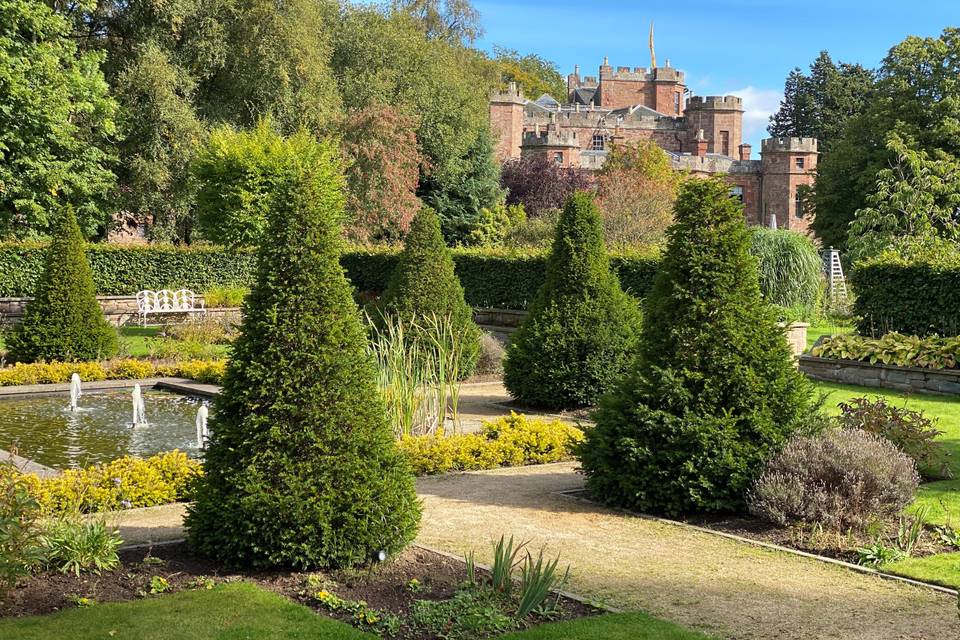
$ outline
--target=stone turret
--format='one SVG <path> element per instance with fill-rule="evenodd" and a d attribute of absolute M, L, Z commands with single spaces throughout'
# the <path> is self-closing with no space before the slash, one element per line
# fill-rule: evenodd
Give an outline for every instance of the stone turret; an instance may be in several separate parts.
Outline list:
<path fill-rule="evenodd" d="M 736 158 L 742 141 L 742 130 L 743 108 L 742 99 L 735 96 L 694 96 L 687 99 L 685 118 L 688 137 L 692 144 L 698 132 L 702 129 L 708 144 L 707 152 Z"/>
<path fill-rule="evenodd" d="M 505 91 L 491 91 L 489 109 L 491 131 L 496 138 L 495 155 L 500 162 L 520 157 L 520 147 L 522 143 L 524 106 L 526 102 L 522 92 L 515 83 L 511 82 Z"/>

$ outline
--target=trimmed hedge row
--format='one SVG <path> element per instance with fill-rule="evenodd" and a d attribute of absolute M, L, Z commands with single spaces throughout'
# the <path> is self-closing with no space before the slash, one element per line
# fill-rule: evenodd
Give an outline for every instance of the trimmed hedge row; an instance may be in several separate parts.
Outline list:
<path fill-rule="evenodd" d="M 130 456 L 82 469 L 71 469 L 49 479 L 30 474 L 20 474 L 12 464 L 0 464 L 0 481 L 7 475 L 14 474 L 25 479 L 29 491 L 47 513 L 80 512 L 87 513 L 153 506 L 191 499 L 190 491 L 193 480 L 203 473 L 202 463 L 177 450 L 142 459 Z M 584 436 L 580 429 L 557 421 L 548 421 L 511 413 L 511 415 L 485 422 L 481 432 L 471 434 L 410 436 L 402 438 L 398 444 L 417 475 L 550 463 L 571 459 L 573 447 L 582 443 Z"/>
<path fill-rule="evenodd" d="M 198 359 L 169 363 L 138 359 L 128 358 L 103 362 L 97 361 L 69 363 L 58 362 L 44 363 L 18 363 L 11 366 L 0 368 L 0 387 L 26 385 L 64 383 L 69 381 L 73 373 L 77 373 L 84 382 L 108 380 L 132 380 L 156 377 L 181 377 L 207 384 L 220 384 L 226 369 L 226 360 L 202 360 Z"/>
<path fill-rule="evenodd" d="M 960 252 L 909 260 L 890 254 L 883 254 L 854 266 L 850 279 L 856 294 L 854 310 L 859 319 L 857 329 L 860 334 L 878 337 L 890 332 L 922 336 L 934 335 L 951 336 L 960 335 Z"/>
<path fill-rule="evenodd" d="M 216 286 L 250 286 L 255 268 L 255 254 L 251 251 L 230 251 L 217 247 L 200 247 L 89 245 L 87 250 L 98 295 L 129 295 L 142 289 L 187 288 L 200 292 Z M 494 307 L 525 310 L 544 280 L 546 259 L 544 252 L 477 249 L 453 249 L 452 253 L 458 276 L 464 288 L 467 303 L 473 307 Z M 9 244 L 0 244 L 0 297 L 29 297 L 43 267 L 43 246 L 38 244 Z M 384 290 L 398 258 L 399 250 L 386 248 L 350 248 L 340 259 L 356 291 L 378 294 Z M 650 288 L 659 263 L 659 256 L 647 254 L 624 254 L 611 256 L 611 266 L 618 275 L 623 289 L 636 297 L 644 297 Z"/>
<path fill-rule="evenodd" d="M 183 248 L 170 246 L 126 246 L 99 244 L 90 244 L 86 250 L 93 272 L 97 295 L 130 295 L 142 289 L 188 288 L 199 292 L 216 285 L 245 286 L 250 284 L 255 266 L 255 254 L 251 251 L 229 251 L 216 247 Z M 43 269 L 45 246 L 40 244 L 0 243 L 0 297 L 30 297 Z"/>

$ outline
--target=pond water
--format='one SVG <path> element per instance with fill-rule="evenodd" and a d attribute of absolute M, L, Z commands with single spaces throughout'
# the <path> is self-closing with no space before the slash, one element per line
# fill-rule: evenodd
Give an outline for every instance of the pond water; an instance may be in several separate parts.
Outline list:
<path fill-rule="evenodd" d="M 131 428 L 132 410 L 132 390 L 83 394 L 79 400 L 77 412 L 70 412 L 68 395 L 36 396 L 0 400 L 0 449 L 8 450 L 15 447 L 20 455 L 43 465 L 60 469 L 81 467 L 110 461 L 125 455 L 148 456 L 177 448 L 195 458 L 198 454 L 196 435 L 196 413 L 203 400 L 166 392 L 150 390 L 143 391 L 146 424 Z"/>

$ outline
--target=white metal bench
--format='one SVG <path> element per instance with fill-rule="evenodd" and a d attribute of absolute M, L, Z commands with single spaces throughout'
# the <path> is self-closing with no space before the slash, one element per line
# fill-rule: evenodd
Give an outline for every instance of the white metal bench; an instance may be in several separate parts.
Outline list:
<path fill-rule="evenodd" d="M 166 290 L 153 291 L 149 290 L 140 291 L 136 295 L 138 309 L 137 315 L 140 326 L 147 327 L 148 315 L 185 314 L 192 316 L 206 316 L 206 311 L 203 300 L 187 289 L 175 290 Z"/>

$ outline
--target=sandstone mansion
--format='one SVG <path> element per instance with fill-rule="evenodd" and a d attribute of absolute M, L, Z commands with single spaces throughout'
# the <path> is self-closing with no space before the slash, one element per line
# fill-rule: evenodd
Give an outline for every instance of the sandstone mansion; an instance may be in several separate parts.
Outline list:
<path fill-rule="evenodd" d="M 731 192 L 742 200 L 749 224 L 774 224 L 778 227 L 806 232 L 811 218 L 802 205 L 802 185 L 813 184 L 817 160 L 817 139 L 807 138 L 771 138 L 762 140 L 759 160 L 753 160 L 751 146 L 742 142 L 743 102 L 736 96 L 689 96 L 684 83 L 684 73 L 670 66 L 647 68 L 612 67 L 605 58 L 597 76 L 581 76 L 578 67 L 567 78 L 567 94 L 562 101 L 545 94 L 534 100 L 526 99 L 514 85 L 490 96 L 490 117 L 492 129 L 498 137 L 496 151 L 501 162 L 534 154 L 543 155 L 563 166 L 592 171 L 600 168 L 612 143 L 651 139 L 667 152 L 676 168 L 697 175 L 724 174 L 731 185 Z"/>

